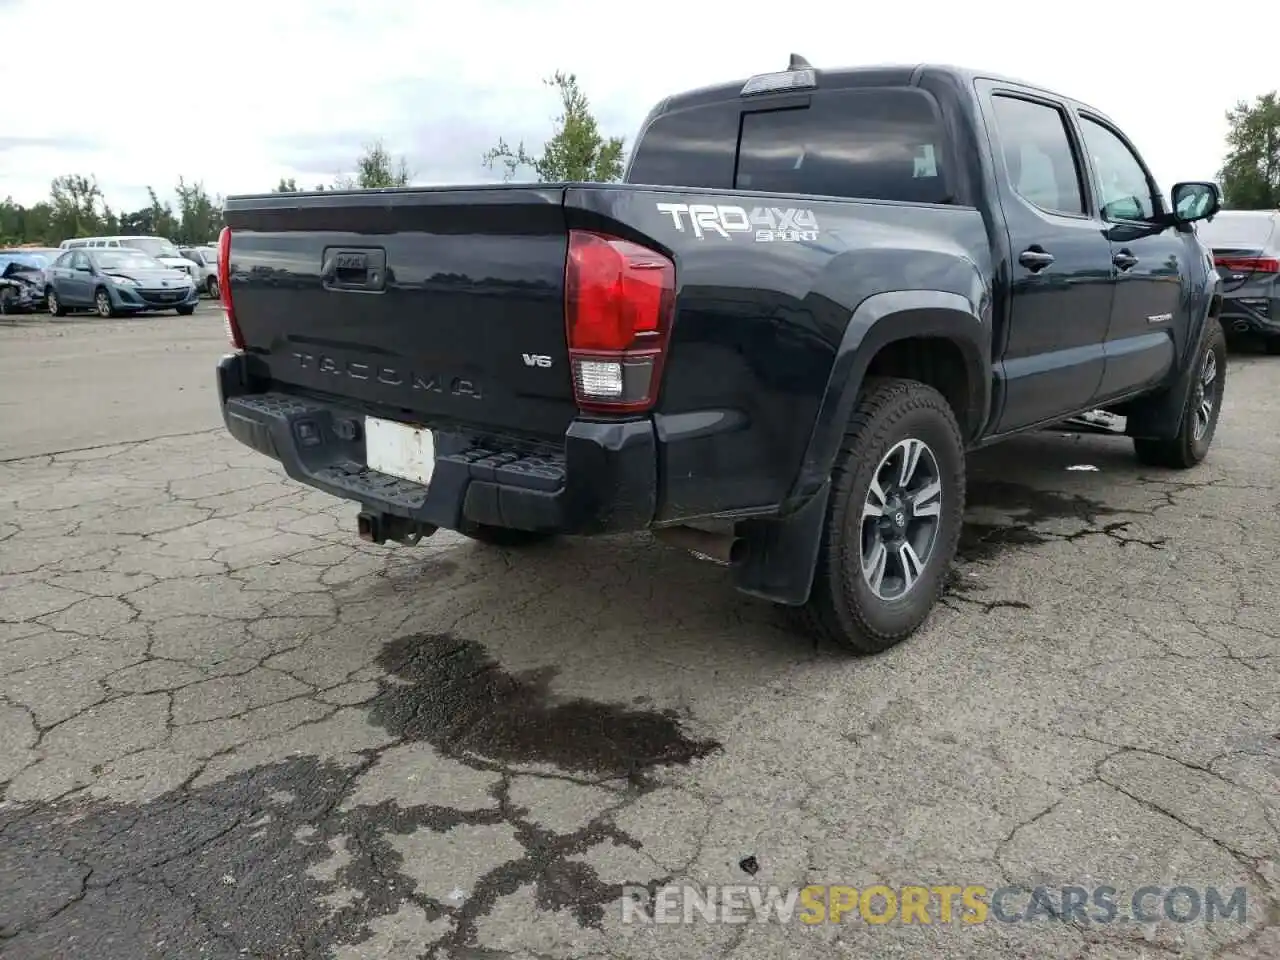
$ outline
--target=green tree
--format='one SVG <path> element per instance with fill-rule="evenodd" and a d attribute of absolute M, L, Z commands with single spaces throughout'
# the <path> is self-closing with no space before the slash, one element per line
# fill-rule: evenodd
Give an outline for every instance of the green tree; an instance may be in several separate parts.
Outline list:
<path fill-rule="evenodd" d="M 102 196 L 95 177 L 76 174 L 68 174 L 54 178 L 51 182 L 50 204 L 51 210 L 49 228 L 62 239 L 93 235 L 101 229 L 101 219 L 97 209 Z"/>
<path fill-rule="evenodd" d="M 202 183 L 187 184 L 181 176 L 175 189 L 178 200 L 177 235 L 171 238 L 186 243 L 201 245 L 217 235 L 223 225 L 223 214 L 221 198 L 209 196 Z"/>
<path fill-rule="evenodd" d="M 56 244 L 62 237 L 54 238 L 55 231 L 51 225 L 53 211 L 49 202 L 41 202 L 28 207 L 22 206 L 10 197 L 0 202 L 0 245 L 33 244 Z"/>
<path fill-rule="evenodd" d="M 166 201 L 162 203 L 159 199 L 154 188 L 148 185 L 147 190 L 150 203 L 148 209 L 149 217 L 154 235 L 169 238 L 176 234 L 178 227 L 178 222 L 175 216 L 171 205 Z"/>
<path fill-rule="evenodd" d="M 1227 137 L 1227 154 L 1218 176 L 1223 186 L 1225 206 L 1235 209 L 1275 209 L 1280 207 L 1280 95 L 1275 91 L 1257 97 L 1252 104 L 1241 100 L 1226 114 L 1230 127 Z"/>
<path fill-rule="evenodd" d="M 401 187 L 409 185 L 413 175 L 404 156 L 394 158 L 380 138 L 364 146 L 364 151 L 357 161 L 355 175 L 340 175 L 335 181 L 335 188 L 344 190 Z"/>
<path fill-rule="evenodd" d="M 624 137 L 603 137 L 585 94 L 580 89 L 575 75 L 557 71 L 553 76 L 543 80 L 544 84 L 555 89 L 560 97 L 562 113 L 556 117 L 553 136 L 544 144 L 541 157 L 536 158 L 527 151 L 523 140 L 514 150 L 502 139 L 481 159 L 490 170 L 501 164 L 505 180 L 510 182 L 521 167 L 531 167 L 540 182 L 613 182 L 622 178 Z"/>
<path fill-rule="evenodd" d="M 295 178 L 287 178 L 281 177 L 277 186 L 273 188 L 271 192 L 285 193 L 288 192 L 298 192 L 298 186 Z"/>

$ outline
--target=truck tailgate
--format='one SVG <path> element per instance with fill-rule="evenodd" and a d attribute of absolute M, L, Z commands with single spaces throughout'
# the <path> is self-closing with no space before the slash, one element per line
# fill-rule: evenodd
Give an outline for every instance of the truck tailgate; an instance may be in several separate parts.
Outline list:
<path fill-rule="evenodd" d="M 537 439 L 561 439 L 576 410 L 565 335 L 564 283 L 567 240 L 562 189 L 504 185 L 490 188 L 424 189 L 350 193 L 284 194 L 230 199 L 224 212 L 231 235 L 229 270 L 234 290 L 234 311 L 254 377 L 301 392 L 340 397 L 387 417 L 430 425 L 457 424 Z"/>

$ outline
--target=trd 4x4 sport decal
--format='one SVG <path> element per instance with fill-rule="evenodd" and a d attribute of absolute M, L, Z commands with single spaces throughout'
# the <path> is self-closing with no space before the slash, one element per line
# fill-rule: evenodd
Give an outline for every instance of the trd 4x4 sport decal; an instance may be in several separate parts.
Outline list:
<path fill-rule="evenodd" d="M 755 207 L 749 211 L 738 205 L 688 204 L 659 202 L 655 205 L 659 212 L 670 216 L 676 230 L 683 232 L 689 229 L 698 240 L 712 233 L 729 240 L 734 234 L 753 234 L 755 242 L 777 242 L 816 241 L 818 237 L 818 225 L 813 211 L 808 209 Z"/>

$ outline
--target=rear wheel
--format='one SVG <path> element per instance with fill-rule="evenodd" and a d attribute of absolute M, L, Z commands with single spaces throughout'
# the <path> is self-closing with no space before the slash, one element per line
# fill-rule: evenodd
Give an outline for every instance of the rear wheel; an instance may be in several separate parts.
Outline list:
<path fill-rule="evenodd" d="M 831 496 L 810 599 L 795 612 L 805 630 L 861 655 L 882 652 L 907 638 L 924 623 L 941 594 L 959 539 L 965 499 L 965 448 L 960 429 L 950 405 L 936 390 L 920 382 L 897 379 L 869 379 L 851 418 L 833 470 Z"/>
<path fill-rule="evenodd" d="M 216 277 L 210 277 L 207 282 L 207 292 L 210 297 L 215 300 L 219 299 L 220 295 L 220 291 Z"/>
<path fill-rule="evenodd" d="M 1280 337 L 1273 336 L 1267 338 L 1263 344 L 1268 355 L 1280 355 Z"/>
<path fill-rule="evenodd" d="M 48 312 L 52 315 L 58 317 L 63 317 L 67 315 L 67 310 L 58 297 L 55 290 L 50 286 L 46 292 L 46 299 Z"/>
<path fill-rule="evenodd" d="M 1214 324 L 1204 347 L 1196 360 L 1197 377 L 1187 402 L 1178 434 L 1170 439 L 1134 438 L 1135 456 L 1144 465 L 1188 470 L 1203 461 L 1212 443 L 1221 410 L 1226 378 L 1227 356 L 1225 336 L 1220 324 Z"/>
<path fill-rule="evenodd" d="M 492 546 L 511 548 L 530 546 L 549 541 L 554 538 L 555 533 L 544 531 L 531 531 L 494 526 L 468 521 L 464 521 L 458 532 L 471 539 Z"/>
<path fill-rule="evenodd" d="M 96 313 L 103 318 L 110 318 L 116 316 L 116 311 L 111 302 L 109 294 L 105 288 L 98 288 L 95 292 L 94 300 Z"/>

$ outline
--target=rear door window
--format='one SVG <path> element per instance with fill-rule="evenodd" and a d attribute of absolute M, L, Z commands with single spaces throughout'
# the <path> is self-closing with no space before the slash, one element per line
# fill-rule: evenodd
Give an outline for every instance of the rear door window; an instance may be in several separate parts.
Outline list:
<path fill-rule="evenodd" d="M 992 99 L 997 129 L 1010 185 L 1028 203 L 1049 213 L 1079 215 L 1086 210 L 1079 169 L 1063 110 L 1050 105 L 1007 95 L 994 95 Z"/>
<path fill-rule="evenodd" d="M 939 203 L 951 203 L 943 162 L 943 133 L 931 99 L 922 91 L 911 89 L 841 90 L 815 96 L 808 107 L 744 113 L 734 188 L 742 190 L 881 200 Z"/>

